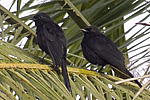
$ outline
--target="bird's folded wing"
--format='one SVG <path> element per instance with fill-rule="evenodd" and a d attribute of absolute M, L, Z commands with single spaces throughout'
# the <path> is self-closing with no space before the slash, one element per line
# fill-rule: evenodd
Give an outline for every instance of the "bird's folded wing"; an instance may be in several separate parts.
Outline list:
<path fill-rule="evenodd" d="M 49 26 L 47 25 L 45 29 L 44 34 L 46 38 L 45 37 L 46 41 L 46 44 L 50 53 L 51 56 L 54 61 L 56 61 L 57 65 L 59 63 L 60 65 L 61 61 L 60 60 L 62 59 L 66 52 L 66 42 L 63 31 L 62 31 L 60 27 L 58 26 L 59 25 L 55 26 L 57 24 L 53 24 Z M 58 27 L 60 28 L 54 29 L 57 27 Z"/>
<path fill-rule="evenodd" d="M 97 54 L 100 58 L 105 60 L 109 63 L 113 65 L 115 64 L 115 66 L 122 64 L 123 64 L 124 59 L 123 55 L 117 48 L 113 42 L 107 38 L 99 37 L 94 37 L 90 39 L 91 40 L 87 42 L 92 45 L 89 45 L 89 47 L 92 51 L 96 53 L 96 56 Z"/>

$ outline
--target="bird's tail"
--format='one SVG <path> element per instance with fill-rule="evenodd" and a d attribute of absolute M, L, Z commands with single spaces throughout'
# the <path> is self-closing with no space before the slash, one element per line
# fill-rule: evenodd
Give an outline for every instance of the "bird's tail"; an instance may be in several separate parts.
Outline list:
<path fill-rule="evenodd" d="M 134 77 L 126 68 L 126 72 L 131 78 L 135 78 Z M 142 86 L 138 81 L 139 80 L 135 80 L 135 82 L 139 87 L 143 87 Z"/>
<path fill-rule="evenodd" d="M 66 59 L 64 58 L 62 62 L 61 69 L 62 67 L 62 75 L 64 79 L 64 82 L 66 87 L 72 95 L 71 85 L 70 84 L 67 68 L 66 63 Z"/>
<path fill-rule="evenodd" d="M 122 67 L 117 67 L 119 68 L 113 67 L 113 70 L 114 68 L 117 72 L 121 73 L 122 76 L 120 77 L 124 78 L 128 78 L 129 77 L 134 78 L 134 77 L 126 68 L 124 64 L 122 64 Z M 139 80 L 135 80 L 135 82 L 139 87 L 143 87 L 142 86 L 138 81 Z"/>

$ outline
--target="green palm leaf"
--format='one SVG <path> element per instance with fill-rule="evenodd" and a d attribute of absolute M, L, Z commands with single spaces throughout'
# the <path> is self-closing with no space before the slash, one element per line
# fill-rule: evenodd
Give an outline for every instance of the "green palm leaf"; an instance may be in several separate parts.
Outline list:
<path fill-rule="evenodd" d="M 113 83 L 122 79 L 115 77 L 110 67 L 106 67 L 103 71 L 111 75 L 98 74 L 95 70 L 99 69 L 100 65 L 98 67 L 88 63 L 83 56 L 80 44 L 83 36 L 83 34 L 80 29 L 91 24 L 98 26 L 100 30 L 104 32 L 104 34 L 113 40 L 121 51 L 124 53 L 126 60 L 125 59 L 126 66 L 131 60 L 135 61 L 129 66 L 130 70 L 134 70 L 142 65 L 147 63 L 150 59 L 146 59 L 143 63 L 141 60 L 149 57 L 148 48 L 143 48 L 150 46 L 148 44 L 138 47 L 143 42 L 142 37 L 149 35 L 148 28 L 144 26 L 140 28 L 135 32 L 127 38 L 125 36 L 137 28 L 137 25 L 135 25 L 125 32 L 124 28 L 124 24 L 131 19 L 146 12 L 146 8 L 149 7 L 149 3 L 145 2 L 142 0 L 138 1 L 134 0 L 126 0 L 128 1 L 120 0 L 54 0 L 40 3 L 40 4 L 33 5 L 34 0 L 30 0 L 21 7 L 22 0 L 17 0 L 17 4 L 18 5 L 14 5 L 16 0 L 14 0 L 11 5 L 10 9 L 15 6 L 17 7 L 17 11 L 11 12 L 1 5 L 0 6 L 0 26 L 1 32 L 0 37 L 0 63 L 1 61 L 0 67 L 1 71 L 0 72 L 0 91 L 1 89 L 0 95 L 1 99 L 12 100 L 18 98 L 21 100 L 33 99 L 48 100 L 65 100 L 72 100 L 76 98 L 80 98 L 84 100 L 89 99 L 110 100 L 114 99 L 121 100 L 131 100 L 135 95 L 139 89 L 137 85 L 133 83 L 129 82 L 117 85 Z M 29 23 L 29 19 L 33 17 L 33 15 L 26 15 L 20 18 L 20 14 L 21 14 L 27 11 L 29 12 L 31 10 L 36 10 L 40 12 L 43 11 L 50 15 L 55 22 L 61 25 L 64 30 L 66 37 L 68 40 L 68 53 L 67 57 L 68 61 L 68 68 L 73 94 L 72 96 L 65 87 L 61 73 L 56 72 L 49 67 L 53 64 L 49 56 L 44 61 L 44 65 L 39 64 L 39 60 L 46 54 L 40 50 L 36 42 L 35 27 L 34 28 L 31 20 Z M 146 100 L 150 98 L 149 91 L 146 89 L 135 99 L 140 100 Z M 144 51 L 138 52 L 135 56 L 128 57 L 128 53 L 133 53 L 142 47 Z M 143 21 L 148 19 L 149 15 L 140 20 Z M 144 73 L 148 75 L 148 68 Z M 123 17 L 129 14 L 131 15 L 125 18 Z M 141 55 L 141 57 L 137 59 L 137 55 Z M 148 36 L 145 40 L 149 40 Z M 134 63 L 138 66 L 133 66 Z M 132 47 L 129 45 L 133 44 Z M 137 43 L 132 44 L 137 41 Z M 45 65 L 46 64 L 50 66 Z"/>

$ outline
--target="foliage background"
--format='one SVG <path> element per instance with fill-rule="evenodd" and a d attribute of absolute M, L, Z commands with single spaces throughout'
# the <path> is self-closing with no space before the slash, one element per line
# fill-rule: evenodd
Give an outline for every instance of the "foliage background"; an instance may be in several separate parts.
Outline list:
<path fill-rule="evenodd" d="M 137 71 L 141 72 L 141 67 L 144 65 L 143 75 L 147 75 L 149 72 L 149 51 L 148 49 L 150 44 L 146 42 L 143 46 L 139 45 L 144 42 L 149 40 L 149 28 L 145 27 L 146 26 L 138 27 L 136 24 L 125 32 L 124 27 L 124 23 L 135 17 L 148 12 L 149 3 L 144 0 L 77 0 L 43 0 L 39 1 L 35 0 L 30 0 L 26 3 L 22 0 L 12 0 L 10 8 L 5 9 L 2 4 L 0 7 L 0 25 L 1 29 L 0 40 L 1 44 L 0 49 L 0 63 L 1 70 L 0 74 L 1 80 L 1 84 L 0 88 L 2 92 L 0 94 L 2 99 L 8 99 L 6 100 L 18 98 L 24 100 L 28 98 L 33 99 L 39 99 L 43 100 L 54 99 L 72 99 L 78 97 L 82 99 L 91 99 L 108 100 L 112 99 L 123 100 L 131 100 L 139 89 L 134 83 L 130 83 L 115 85 L 113 81 L 122 80 L 114 76 L 120 76 L 121 74 L 117 72 L 112 70 L 110 66 L 104 68 L 103 71 L 107 72 L 107 76 L 96 73 L 95 71 L 101 67 L 90 64 L 84 59 L 80 45 L 83 35 L 79 28 L 85 28 L 85 26 L 92 24 L 98 26 L 101 31 L 112 40 L 113 40 L 118 47 L 124 54 L 126 59 L 125 64 L 129 66 L 127 68 L 132 71 Z M 55 72 L 46 65 L 39 65 L 38 62 L 44 55 L 45 53 L 40 50 L 36 42 L 35 28 L 33 22 L 28 20 L 33 17 L 36 12 L 45 12 L 50 15 L 55 22 L 59 24 L 64 29 L 65 35 L 68 40 L 68 62 L 70 78 L 72 88 L 73 92 L 73 98 L 71 95 L 66 89 L 62 82 L 63 80 L 61 74 Z M 136 98 L 146 100 L 149 96 L 149 91 L 145 90 Z M 44 64 L 53 65 L 49 56 L 44 60 Z M 149 14 L 142 18 L 141 19 L 141 23 L 142 22 L 149 18 Z M 13 6 L 17 7 L 15 11 L 11 11 Z M 128 56 L 128 52 L 134 54 L 132 57 Z M 24 12 L 29 12 L 24 16 L 22 16 Z M 132 31 L 138 28 L 136 32 Z M 108 88 L 108 84 L 113 84 L 111 85 Z M 129 35 L 126 39 L 125 35 Z M 142 51 L 138 52 L 140 48 Z M 142 83 L 143 79 L 140 80 Z M 140 70 L 136 70 L 139 68 Z"/>

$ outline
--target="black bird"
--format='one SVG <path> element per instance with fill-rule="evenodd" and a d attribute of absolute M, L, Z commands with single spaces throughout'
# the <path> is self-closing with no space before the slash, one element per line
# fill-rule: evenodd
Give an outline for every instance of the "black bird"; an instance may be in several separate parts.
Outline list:
<path fill-rule="evenodd" d="M 68 90 L 72 93 L 69 79 L 67 70 L 66 61 L 66 47 L 67 41 L 64 35 L 64 32 L 63 32 L 61 27 L 57 24 L 53 22 L 53 20 L 45 13 L 38 13 L 40 14 L 36 14 L 32 19 L 35 23 L 35 24 L 37 27 L 36 31 L 37 37 L 37 41 L 39 46 L 42 50 L 43 51 L 47 54 L 51 56 L 53 63 L 54 69 L 59 69 L 57 68 L 61 66 L 62 70 L 62 74 L 64 79 L 64 82 Z"/>
<path fill-rule="evenodd" d="M 99 29 L 95 26 L 89 26 L 84 29 L 81 30 L 84 32 L 84 37 L 81 44 L 84 57 L 91 63 L 97 65 L 104 66 L 108 64 L 112 65 L 113 66 L 120 71 L 128 75 L 133 78 L 134 77 L 125 67 L 124 61 L 124 57 L 122 53 L 121 53 L 113 42 L 99 31 Z M 138 87 L 142 87 L 142 86 L 136 79 L 135 82 L 140 86 Z"/>

